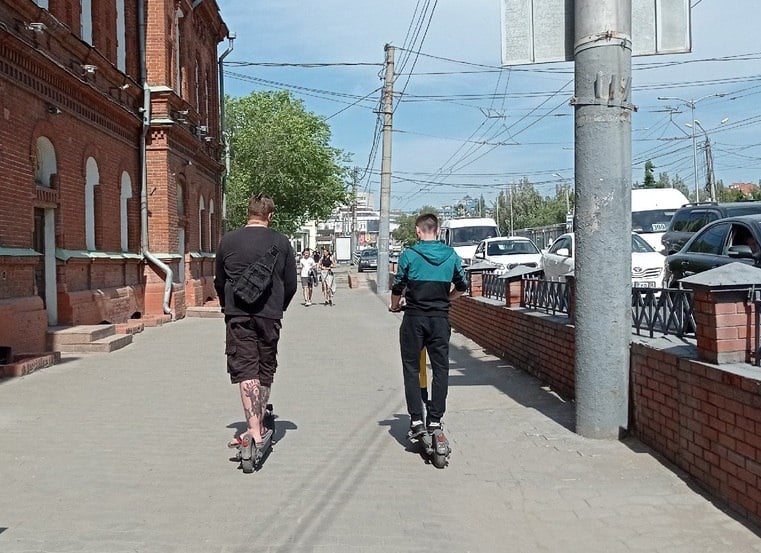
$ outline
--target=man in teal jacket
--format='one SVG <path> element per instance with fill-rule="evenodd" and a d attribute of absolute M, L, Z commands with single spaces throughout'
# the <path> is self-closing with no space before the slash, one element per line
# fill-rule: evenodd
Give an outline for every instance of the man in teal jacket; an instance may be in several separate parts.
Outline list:
<path fill-rule="evenodd" d="M 407 408 L 411 419 L 409 437 L 416 438 L 425 433 L 427 425 L 429 433 L 441 428 L 441 420 L 445 412 L 448 387 L 450 325 L 448 316 L 450 301 L 462 295 L 467 290 L 467 283 L 460 259 L 453 249 L 436 240 L 439 222 L 434 214 L 422 214 L 415 220 L 416 232 L 419 242 L 406 250 L 400 256 L 392 290 L 390 312 L 401 311 L 401 300 L 403 293 L 406 301 L 404 318 L 400 327 L 400 346 Z M 424 425 L 423 421 L 423 404 L 419 382 L 419 355 L 423 348 L 427 349 L 431 364 L 433 375 L 431 401 Z"/>

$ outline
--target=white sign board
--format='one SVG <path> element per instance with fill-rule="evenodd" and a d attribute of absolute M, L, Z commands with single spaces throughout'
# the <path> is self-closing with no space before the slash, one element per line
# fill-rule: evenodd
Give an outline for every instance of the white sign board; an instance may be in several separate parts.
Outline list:
<path fill-rule="evenodd" d="M 574 60 L 574 0 L 501 0 L 502 16 L 501 20 L 502 36 L 502 65 L 510 65 L 570 61 Z M 690 0 L 632 0 L 632 52 L 634 56 L 691 52 Z"/>

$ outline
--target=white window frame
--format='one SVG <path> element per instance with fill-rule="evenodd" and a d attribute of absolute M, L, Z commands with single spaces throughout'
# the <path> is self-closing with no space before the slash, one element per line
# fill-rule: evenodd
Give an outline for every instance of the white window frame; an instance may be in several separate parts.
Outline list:
<path fill-rule="evenodd" d="M 128 200 L 133 197 L 131 179 L 128 173 L 124 171 L 121 176 L 120 199 L 120 239 L 121 251 L 125 252 L 129 251 L 129 235 L 128 212 Z"/>
<path fill-rule="evenodd" d="M 92 157 L 88 157 L 86 161 L 85 192 L 85 246 L 88 251 L 94 251 L 96 248 L 96 241 L 95 236 L 96 230 L 95 206 L 94 197 L 94 188 L 99 185 L 100 178 L 98 166 L 96 160 Z"/>

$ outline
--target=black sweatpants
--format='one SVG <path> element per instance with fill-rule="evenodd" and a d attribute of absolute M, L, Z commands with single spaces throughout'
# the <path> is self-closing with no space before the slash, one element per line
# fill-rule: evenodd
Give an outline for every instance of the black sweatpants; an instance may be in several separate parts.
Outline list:
<path fill-rule="evenodd" d="M 433 374 L 430 406 L 428 416 L 428 420 L 439 421 L 445 413 L 448 388 L 449 354 L 449 344 L 451 328 L 448 318 L 440 316 L 422 316 L 405 314 L 400 327 L 400 346 L 407 408 L 412 420 L 423 420 L 423 405 L 419 380 L 419 363 L 420 351 L 425 347 L 428 352 Z"/>

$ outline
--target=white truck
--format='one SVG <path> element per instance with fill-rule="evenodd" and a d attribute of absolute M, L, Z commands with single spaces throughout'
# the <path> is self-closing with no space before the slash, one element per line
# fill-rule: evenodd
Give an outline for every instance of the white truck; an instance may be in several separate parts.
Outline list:
<path fill-rule="evenodd" d="M 485 239 L 499 236 L 498 226 L 493 218 L 456 218 L 443 221 L 440 226 L 439 233 L 439 240 L 452 247 L 462 260 L 463 266 L 471 265 L 477 245 Z"/>
<path fill-rule="evenodd" d="M 335 256 L 336 263 L 348 263 L 352 261 L 351 241 L 351 237 L 336 237 L 334 250 Z"/>
<path fill-rule="evenodd" d="M 638 234 L 659 253 L 664 250 L 661 239 L 668 228 L 672 217 L 677 209 L 690 202 L 681 191 L 673 188 L 645 188 L 631 190 L 632 231 Z"/>

